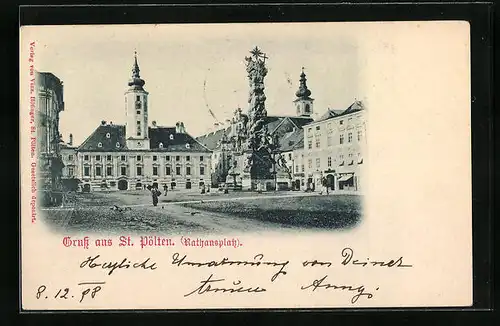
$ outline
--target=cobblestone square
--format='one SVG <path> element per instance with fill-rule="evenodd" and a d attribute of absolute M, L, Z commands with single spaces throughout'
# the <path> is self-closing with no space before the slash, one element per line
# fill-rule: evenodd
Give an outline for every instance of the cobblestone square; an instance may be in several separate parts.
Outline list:
<path fill-rule="evenodd" d="M 68 197 L 68 205 L 46 209 L 41 212 L 43 218 L 60 232 L 88 232 L 114 234 L 128 233 L 133 234 L 153 233 L 170 235 L 200 233 L 219 234 L 278 231 L 283 232 L 295 232 L 305 230 L 339 230 L 352 228 L 360 221 L 362 214 L 361 195 L 320 195 L 316 193 L 293 192 L 266 192 L 262 193 L 246 192 L 230 192 L 226 194 L 215 192 L 204 194 L 192 192 L 171 191 L 161 196 L 157 207 L 153 206 L 150 191 L 139 191 L 78 193 Z"/>

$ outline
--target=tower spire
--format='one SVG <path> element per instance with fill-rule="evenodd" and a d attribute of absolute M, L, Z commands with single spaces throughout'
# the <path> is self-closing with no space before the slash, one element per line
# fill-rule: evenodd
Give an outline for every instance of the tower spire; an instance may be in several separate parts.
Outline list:
<path fill-rule="evenodd" d="M 134 62 L 132 70 L 132 76 L 128 83 L 129 86 L 134 87 L 141 88 L 144 86 L 145 82 L 144 80 L 140 78 L 140 70 L 137 59 L 137 51 L 134 51 Z"/>
<path fill-rule="evenodd" d="M 307 81 L 305 72 L 304 71 L 304 67 L 302 67 L 302 71 L 300 77 L 300 83 L 298 91 L 296 93 L 297 98 L 306 99 L 311 95 L 311 91 L 308 89 L 306 81 Z"/>

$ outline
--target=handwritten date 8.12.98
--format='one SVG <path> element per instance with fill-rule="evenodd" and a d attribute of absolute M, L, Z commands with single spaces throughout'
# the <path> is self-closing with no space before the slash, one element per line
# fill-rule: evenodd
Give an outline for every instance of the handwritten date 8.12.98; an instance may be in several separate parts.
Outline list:
<path fill-rule="evenodd" d="M 62 300 L 77 299 L 81 303 L 85 298 L 89 298 L 94 299 L 99 291 L 101 291 L 102 287 L 101 285 L 105 284 L 105 282 L 82 282 L 78 284 L 78 288 L 58 288 L 50 289 L 45 285 L 40 285 L 36 292 L 36 298 L 40 299 L 49 300 L 47 299 Z"/>

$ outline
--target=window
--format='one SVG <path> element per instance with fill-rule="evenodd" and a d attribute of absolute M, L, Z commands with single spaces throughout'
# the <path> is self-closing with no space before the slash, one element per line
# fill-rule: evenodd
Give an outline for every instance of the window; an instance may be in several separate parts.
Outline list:
<path fill-rule="evenodd" d="M 320 168 L 320 158 L 316 158 L 316 167 L 319 168 Z"/>
<path fill-rule="evenodd" d="M 180 156 L 176 156 L 176 161 L 180 161 Z"/>
<path fill-rule="evenodd" d="M 200 156 L 200 162 L 203 162 L 204 161 L 204 157 L 202 156 Z"/>
<path fill-rule="evenodd" d="M 308 133 L 311 133 L 312 132 L 312 128 L 308 128 Z"/>
<path fill-rule="evenodd" d="M 139 121 L 136 122 L 138 126 L 142 123 Z"/>
<path fill-rule="evenodd" d="M 142 176 L 142 167 L 138 166 L 137 168 L 136 166 L 136 172 L 137 176 Z"/>
<path fill-rule="evenodd" d="M 187 166 L 186 169 L 186 175 L 191 175 L 191 167 Z"/>
<path fill-rule="evenodd" d="M 171 175 L 171 167 L 170 166 L 166 166 L 165 169 L 165 174 L 167 175 Z"/>
<path fill-rule="evenodd" d="M 316 131 L 319 131 L 320 130 L 320 126 L 318 126 L 320 125 L 316 126 Z"/>
<path fill-rule="evenodd" d="M 121 172 L 121 176 L 125 176 L 127 175 L 127 171 L 126 167 L 121 167 L 121 171 L 119 172 Z"/>
<path fill-rule="evenodd" d="M 332 165 L 332 158 L 330 157 L 328 157 L 327 161 L 328 167 L 331 167 Z"/>
<path fill-rule="evenodd" d="M 84 155 L 84 160 L 87 161 L 89 160 L 89 155 Z"/>
<path fill-rule="evenodd" d="M 327 145 L 328 147 L 332 146 L 332 137 L 331 136 L 327 136 Z"/>
<path fill-rule="evenodd" d="M 308 162 L 308 168 L 312 168 L 312 159 L 309 159 Z"/>
<path fill-rule="evenodd" d="M 315 142 L 316 148 L 320 148 L 320 138 L 318 137 L 316 137 Z"/>
<path fill-rule="evenodd" d="M 153 174 L 154 176 L 158 176 L 158 167 L 157 166 L 153 166 Z"/>
<path fill-rule="evenodd" d="M 186 156 L 186 161 L 190 161 L 190 156 Z"/>
<path fill-rule="evenodd" d="M 352 153 L 351 153 L 347 156 L 349 157 L 348 162 L 349 165 L 352 165 L 353 163 Z"/>
<path fill-rule="evenodd" d="M 299 165 L 296 165 L 295 168 L 295 170 L 298 174 L 299 170 Z"/>
<path fill-rule="evenodd" d="M 327 124 L 327 128 L 330 132 L 332 129 L 332 124 L 330 123 Z"/>
<path fill-rule="evenodd" d="M 352 134 L 350 131 L 348 134 L 348 141 L 349 143 L 352 142 Z"/>
<path fill-rule="evenodd" d="M 165 156 L 165 160 L 168 161 L 170 161 L 170 156 Z"/>
<path fill-rule="evenodd" d="M 190 148 L 190 144 L 188 143 L 185 145 L 188 150 Z"/>
<path fill-rule="evenodd" d="M 205 167 L 204 166 L 200 166 L 200 175 L 204 175 L 205 173 Z"/>
<path fill-rule="evenodd" d="M 172 133 L 169 137 L 170 140 L 173 140 L 174 139 L 174 135 Z"/>
<path fill-rule="evenodd" d="M 362 138 L 362 132 L 363 131 L 359 130 L 357 132 L 357 139 L 359 142 Z"/>
<path fill-rule="evenodd" d="M 310 106 L 311 105 L 307 104 L 305 106 L 305 112 L 308 113 L 310 112 Z"/>
<path fill-rule="evenodd" d="M 107 166 L 106 169 L 106 176 L 112 176 L 113 174 L 113 170 L 111 166 Z"/>
<path fill-rule="evenodd" d="M 68 156 L 68 160 L 71 161 L 73 160 L 73 155 L 71 154 L 69 155 Z"/>
<path fill-rule="evenodd" d="M 182 167 L 178 166 L 176 168 L 176 175 L 181 175 L 181 168 Z"/>
<path fill-rule="evenodd" d="M 138 110 L 137 109 L 136 114 L 140 115 L 140 111 Z"/>
<path fill-rule="evenodd" d="M 106 161 L 111 161 L 112 160 L 112 156 L 111 155 L 107 155 L 106 159 L 108 160 Z"/>
<path fill-rule="evenodd" d="M 290 153 L 289 152 L 288 157 L 289 161 L 293 160 L 292 159 L 292 154 Z"/>
<path fill-rule="evenodd" d="M 106 133 L 106 138 L 110 139 L 108 138 L 110 138 L 110 133 Z"/>
<path fill-rule="evenodd" d="M 84 176 L 89 177 L 90 175 L 90 167 L 86 166 L 84 168 Z"/>
<path fill-rule="evenodd" d="M 162 144 L 160 141 L 159 146 L 160 149 L 163 148 L 163 142 Z"/>
<path fill-rule="evenodd" d="M 140 97 L 138 94 L 136 97 L 136 101 L 140 101 Z"/>
<path fill-rule="evenodd" d="M 342 144 L 344 143 L 344 136 L 342 133 L 340 136 L 340 141 L 339 139 L 341 145 Z"/>
<path fill-rule="evenodd" d="M 137 157 L 136 155 L 136 160 L 139 161 L 141 161 L 141 157 L 139 154 Z"/>
<path fill-rule="evenodd" d="M 100 155 L 96 155 L 95 158 L 96 161 L 101 161 L 101 156 Z"/>
<path fill-rule="evenodd" d="M 98 145 L 99 148 L 102 148 L 102 142 L 99 142 Z"/>
<path fill-rule="evenodd" d="M 74 168 L 72 167 L 68 167 L 68 176 L 72 177 L 74 174 Z"/>
<path fill-rule="evenodd" d="M 312 149 L 312 140 L 308 140 L 308 149 Z"/>
<path fill-rule="evenodd" d="M 339 123 L 341 125 L 343 125 L 343 120 L 340 120 Z"/>
<path fill-rule="evenodd" d="M 139 129 L 137 132 L 137 136 L 141 136 L 141 132 Z M 140 143 L 137 144 L 140 146 Z"/>
<path fill-rule="evenodd" d="M 118 141 L 116 144 L 116 148 L 119 148 L 120 147 L 120 143 Z"/>
<path fill-rule="evenodd" d="M 100 166 L 96 166 L 95 171 L 95 175 L 98 176 L 102 176 L 102 171 Z"/>
<path fill-rule="evenodd" d="M 153 161 L 157 161 L 157 156 L 155 155 L 153 155 L 152 159 L 153 157 Z"/>
<path fill-rule="evenodd" d="M 126 160 L 126 156 L 125 155 L 121 155 L 121 161 L 125 161 Z"/>
<path fill-rule="evenodd" d="M 301 166 L 301 172 L 303 173 L 305 170 L 305 168 L 303 164 Z"/>

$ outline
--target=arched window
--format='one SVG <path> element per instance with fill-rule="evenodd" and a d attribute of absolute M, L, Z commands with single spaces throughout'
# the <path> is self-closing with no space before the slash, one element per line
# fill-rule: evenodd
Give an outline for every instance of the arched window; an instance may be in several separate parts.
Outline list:
<path fill-rule="evenodd" d="M 310 106 L 311 105 L 307 104 L 305 106 L 305 112 L 309 113 L 310 111 Z"/>

